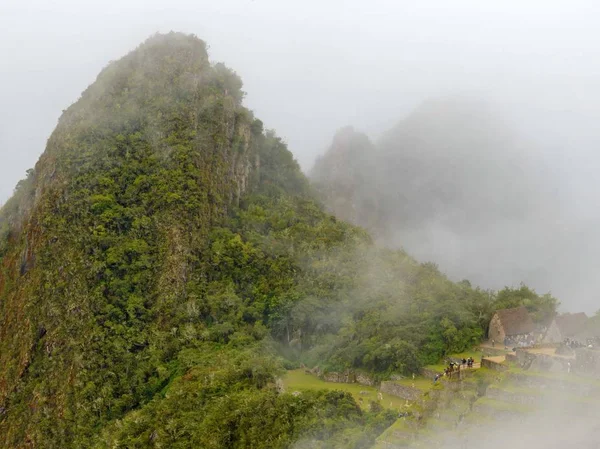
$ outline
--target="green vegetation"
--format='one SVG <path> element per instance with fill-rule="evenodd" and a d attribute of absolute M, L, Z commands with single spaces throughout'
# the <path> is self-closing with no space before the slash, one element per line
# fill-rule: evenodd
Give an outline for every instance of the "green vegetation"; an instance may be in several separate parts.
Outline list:
<path fill-rule="evenodd" d="M 432 388 L 434 384 L 431 378 L 430 379 L 419 376 L 414 379 L 410 378 L 406 378 L 399 380 L 393 381 L 393 382 L 404 386 L 413 387 L 420 390 L 424 392 L 428 391 Z"/>
<path fill-rule="evenodd" d="M 448 365 L 447 360 L 458 360 L 467 359 L 471 356 L 475 362 L 478 363 L 481 361 L 482 353 L 481 349 L 473 348 L 468 350 L 453 354 L 447 354 L 442 362 L 434 364 L 430 364 L 425 367 L 430 370 L 441 373 Z"/>
<path fill-rule="evenodd" d="M 496 293 L 494 300 L 494 309 L 504 309 L 525 306 L 535 322 L 538 323 L 548 324 L 555 315 L 560 302 L 549 294 L 539 295 L 532 289 L 523 284 L 518 288 L 511 288 L 507 287 Z"/>
<path fill-rule="evenodd" d="M 279 394 L 272 388 L 263 388 L 270 369 L 263 364 L 270 361 L 253 353 L 252 358 L 240 358 L 238 351 L 232 351 L 236 360 L 228 361 L 226 352 L 215 354 L 216 360 L 207 360 L 203 351 L 186 355 L 193 368 L 173 383 L 164 397 L 158 397 L 140 410 L 131 413 L 122 421 L 110 426 L 103 434 L 98 447 L 112 448 L 116 445 L 132 448 L 146 447 L 150 444 L 169 448 L 190 447 L 215 448 L 284 448 L 299 439 L 310 441 L 313 447 L 328 448 L 346 444 L 350 447 L 362 447 L 391 423 L 394 415 L 381 409 L 373 410 L 368 414 L 361 411 L 350 394 L 340 391 L 307 391 L 301 395 Z"/>
<path fill-rule="evenodd" d="M 133 52 L 105 68 L 77 102 L 65 111 L 40 160 L 0 213 L 0 447 L 72 448 L 111 447 L 283 448 L 292 446 L 364 448 L 397 417 L 379 406 L 362 409 L 347 391 L 307 391 L 298 396 L 278 393 L 274 384 L 285 366 L 316 365 L 329 370 L 361 369 L 383 379 L 395 373 L 410 374 L 448 354 L 462 352 L 482 340 L 493 305 L 488 293 L 448 279 L 432 264 L 419 264 L 406 253 L 376 248 L 365 231 L 326 214 L 284 143 L 242 106 L 241 78 L 221 64 L 211 65 L 203 42 L 194 37 L 172 33 L 152 37 Z"/>
<path fill-rule="evenodd" d="M 384 408 L 405 411 L 407 410 L 406 401 L 395 396 L 382 393 L 383 400 L 378 402 L 378 389 L 374 387 L 366 386 L 355 383 L 338 383 L 326 382 L 313 375 L 305 373 L 303 369 L 288 371 L 282 379 L 286 392 L 291 393 L 295 391 L 316 391 L 321 390 L 338 391 L 342 391 L 350 393 L 361 408 L 369 410 L 372 401 L 379 403 Z M 409 404 L 409 410 L 413 404 Z"/>
<path fill-rule="evenodd" d="M 301 359 L 308 365 L 322 363 L 324 368 L 337 371 L 347 368 L 360 368 L 373 372 L 390 374 L 396 372 L 409 375 L 416 372 L 425 364 L 438 362 L 445 354 L 463 351 L 479 342 L 484 335 L 489 304 L 487 295 L 464 284 L 454 284 L 447 279 L 431 264 L 419 265 L 404 253 L 382 250 L 364 252 L 353 278 L 349 278 L 340 300 L 332 304 L 330 313 L 326 303 L 320 302 L 314 305 L 310 302 L 303 304 L 301 317 L 325 315 L 329 327 L 318 326 L 320 320 L 310 318 L 314 331 L 303 326 L 299 329 L 303 338 L 302 347 L 308 349 Z M 305 308 L 314 307 L 309 316 Z"/>

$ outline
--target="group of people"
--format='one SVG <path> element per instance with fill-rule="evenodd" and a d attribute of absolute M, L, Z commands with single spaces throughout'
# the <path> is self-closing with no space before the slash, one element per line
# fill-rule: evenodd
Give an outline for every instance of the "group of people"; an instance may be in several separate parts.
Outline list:
<path fill-rule="evenodd" d="M 580 348 L 586 346 L 584 344 L 576 340 L 568 338 L 563 339 L 563 345 L 567 347 L 567 348 L 574 349 Z"/>
<path fill-rule="evenodd" d="M 595 337 L 593 338 L 587 338 L 585 344 L 581 341 L 574 339 L 569 338 L 565 338 L 562 343 L 563 346 L 572 349 L 583 348 L 587 348 L 592 349 L 600 347 L 600 338 Z"/>
<path fill-rule="evenodd" d="M 463 358 L 459 363 L 452 361 L 449 364 L 445 369 L 443 373 L 436 374 L 434 378 L 434 383 L 437 383 L 438 380 L 443 377 L 451 377 L 454 372 L 460 372 L 461 367 L 465 367 L 469 369 L 473 368 L 474 360 L 471 356 L 468 358 Z"/>

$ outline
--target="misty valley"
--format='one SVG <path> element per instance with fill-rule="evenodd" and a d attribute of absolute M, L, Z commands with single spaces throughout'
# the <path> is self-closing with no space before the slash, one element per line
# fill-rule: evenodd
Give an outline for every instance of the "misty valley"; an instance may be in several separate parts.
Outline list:
<path fill-rule="evenodd" d="M 556 172 L 538 147 L 518 132 L 492 103 L 471 95 L 432 96 L 375 139 L 351 125 L 332 132 L 332 143 L 305 174 L 282 136 L 247 106 L 241 75 L 209 57 L 208 44 L 191 33 L 156 33 L 124 56 L 108 63 L 77 100 L 64 110 L 41 155 L 0 210 L 0 448 L 416 449 L 600 447 L 600 311 L 591 285 L 575 282 L 594 265 L 575 266 L 578 250 L 599 241 L 595 218 L 568 232 L 559 218 L 575 210 L 569 191 L 559 189 L 563 173 Z"/>

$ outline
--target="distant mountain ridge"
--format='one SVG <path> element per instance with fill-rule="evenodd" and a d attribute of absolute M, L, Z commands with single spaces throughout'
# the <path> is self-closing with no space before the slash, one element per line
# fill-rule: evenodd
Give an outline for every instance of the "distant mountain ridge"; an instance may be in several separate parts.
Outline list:
<path fill-rule="evenodd" d="M 538 268 L 518 256 L 530 244 L 527 259 L 535 252 L 540 238 L 539 228 L 553 229 L 554 212 L 564 200 L 559 191 L 547 188 L 558 183 L 535 147 L 516 133 L 490 105 L 485 102 L 463 97 L 448 97 L 425 102 L 374 143 L 358 131 L 341 130 L 335 137 L 328 152 L 317 160 L 310 176 L 328 209 L 340 217 L 367 228 L 385 245 L 403 247 L 420 259 L 437 261 L 444 272 L 458 279 L 467 278 L 485 287 L 500 288 L 502 282 L 538 281 L 545 275 L 531 273 Z"/>

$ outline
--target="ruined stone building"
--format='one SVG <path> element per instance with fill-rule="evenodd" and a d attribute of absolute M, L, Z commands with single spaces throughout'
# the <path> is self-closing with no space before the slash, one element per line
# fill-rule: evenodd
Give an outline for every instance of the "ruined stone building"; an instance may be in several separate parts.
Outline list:
<path fill-rule="evenodd" d="M 564 341 L 567 338 L 577 340 L 586 327 L 588 322 L 588 317 L 584 312 L 572 314 L 568 313 L 557 316 L 550 324 L 544 337 L 544 343 L 556 343 Z"/>
<path fill-rule="evenodd" d="M 490 322 L 488 335 L 490 341 L 493 340 L 500 345 L 504 344 L 506 339 L 512 342 L 525 341 L 532 337 L 535 327 L 530 315 L 525 307 L 514 308 L 499 310 L 495 312 Z"/>

